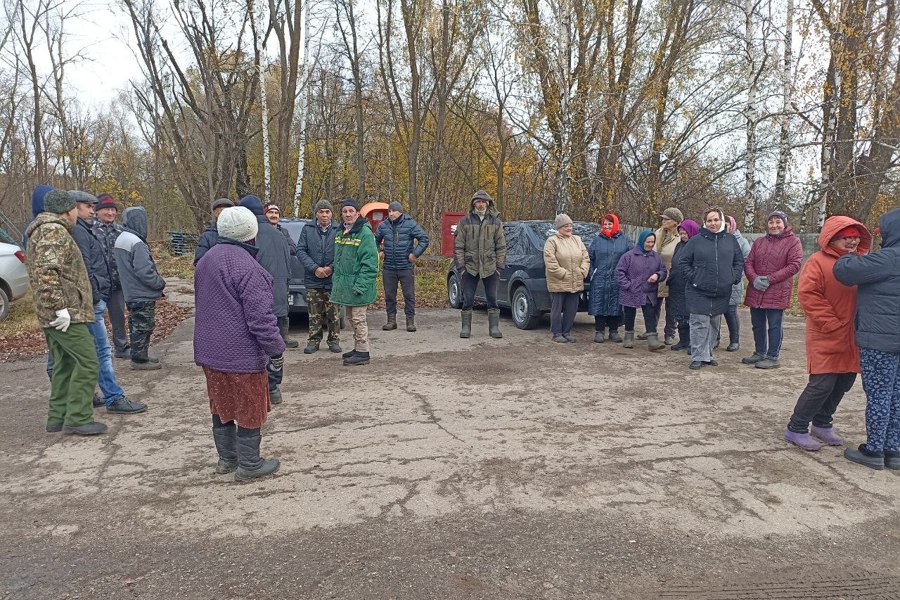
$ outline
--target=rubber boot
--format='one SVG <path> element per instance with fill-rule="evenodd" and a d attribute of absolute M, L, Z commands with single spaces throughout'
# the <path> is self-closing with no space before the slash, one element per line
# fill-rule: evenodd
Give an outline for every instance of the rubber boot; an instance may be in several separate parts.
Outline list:
<path fill-rule="evenodd" d="M 610 329 L 608 338 L 611 342 L 618 343 L 623 343 L 623 338 L 619 333 L 617 328 L 615 329 Z"/>
<path fill-rule="evenodd" d="M 412 315 L 406 317 L 406 332 L 416 332 L 417 330 L 415 323 L 415 317 Z"/>
<path fill-rule="evenodd" d="M 236 428 L 233 422 L 228 425 L 224 425 L 220 427 L 213 426 L 212 431 L 215 444 L 219 459 L 215 471 L 218 474 L 225 474 L 234 472 L 238 467 Z"/>
<path fill-rule="evenodd" d="M 819 427 L 812 425 L 810 430 L 810 434 L 821 441 L 830 446 L 842 446 L 844 443 L 843 439 L 830 427 Z"/>
<path fill-rule="evenodd" d="M 396 313 L 391 314 L 387 314 L 387 322 L 383 325 L 382 329 L 385 331 L 396 330 L 397 328 L 397 322 Z"/>
<path fill-rule="evenodd" d="M 634 331 L 625 331 L 623 344 L 623 348 L 634 348 Z"/>
<path fill-rule="evenodd" d="M 601 330 L 599 331 L 595 331 L 595 333 L 593 341 L 596 343 L 603 343 L 605 340 L 604 336 L 604 332 Z"/>
<path fill-rule="evenodd" d="M 289 327 L 290 324 L 289 317 L 285 316 L 283 317 L 277 317 L 277 322 L 280 333 L 285 343 L 286 348 L 295 349 L 299 347 L 299 342 L 288 337 Z"/>
<path fill-rule="evenodd" d="M 460 338 L 469 338 L 471 335 L 472 310 L 462 310 L 461 313 L 462 327 L 460 333 Z"/>
<path fill-rule="evenodd" d="M 278 470 L 280 463 L 277 459 L 261 459 L 259 451 L 261 439 L 260 429 L 245 429 L 241 428 L 236 437 L 238 467 L 235 473 L 235 481 L 245 481 L 270 475 Z"/>
<path fill-rule="evenodd" d="M 799 433 L 786 429 L 784 433 L 784 440 L 802 449 L 811 452 L 819 451 L 822 447 L 822 444 L 816 440 L 811 438 L 808 433 Z"/>
<path fill-rule="evenodd" d="M 646 335 L 648 343 L 648 351 L 655 352 L 661 350 L 665 348 L 665 344 L 659 341 L 657 333 L 647 333 Z"/>
<path fill-rule="evenodd" d="M 502 338 L 503 336 L 499 329 L 500 310 L 496 307 L 495 309 L 488 309 L 489 333 L 490 337 L 498 339 Z"/>

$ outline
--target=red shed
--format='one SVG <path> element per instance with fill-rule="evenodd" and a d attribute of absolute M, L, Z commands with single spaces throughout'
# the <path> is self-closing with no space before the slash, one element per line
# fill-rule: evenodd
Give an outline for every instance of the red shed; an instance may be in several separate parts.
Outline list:
<path fill-rule="evenodd" d="M 467 213 L 463 211 L 442 211 L 441 230 L 441 254 L 445 257 L 453 257 L 454 253 L 454 238 L 456 227 L 459 222 Z"/>

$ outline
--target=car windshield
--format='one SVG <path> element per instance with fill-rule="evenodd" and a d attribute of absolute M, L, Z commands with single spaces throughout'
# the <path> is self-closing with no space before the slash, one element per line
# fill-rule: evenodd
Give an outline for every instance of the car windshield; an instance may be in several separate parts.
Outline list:
<path fill-rule="evenodd" d="M 581 237 L 585 246 L 589 246 L 594 237 L 596 236 L 599 230 L 599 226 L 593 223 L 581 222 L 574 222 L 574 227 L 573 234 Z M 538 236 L 540 239 L 545 240 L 556 233 L 553 221 L 534 221 L 527 223 Z"/>
<path fill-rule="evenodd" d="M 279 223 L 284 230 L 287 230 L 294 243 L 298 243 L 300 234 L 304 226 L 311 222 L 307 220 L 281 220 Z"/>

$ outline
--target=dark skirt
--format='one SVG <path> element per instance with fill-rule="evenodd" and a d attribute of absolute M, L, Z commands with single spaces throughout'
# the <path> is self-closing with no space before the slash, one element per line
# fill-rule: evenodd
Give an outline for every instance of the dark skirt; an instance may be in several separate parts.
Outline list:
<path fill-rule="evenodd" d="M 270 409 L 268 380 L 266 372 L 254 373 L 230 373 L 218 371 L 207 367 L 203 367 L 206 378 L 211 413 L 219 416 L 223 424 L 233 420 L 241 427 L 249 429 L 259 429 L 265 422 Z"/>

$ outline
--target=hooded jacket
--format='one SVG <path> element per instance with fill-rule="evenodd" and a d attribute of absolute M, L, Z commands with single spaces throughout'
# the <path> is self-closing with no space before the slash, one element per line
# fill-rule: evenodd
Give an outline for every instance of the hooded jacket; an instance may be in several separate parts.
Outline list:
<path fill-rule="evenodd" d="M 387 270 L 405 270 L 412 269 L 414 265 L 409 260 L 409 254 L 413 254 L 418 258 L 424 253 L 429 244 L 429 238 L 425 232 L 413 218 L 406 214 L 401 214 L 395 222 L 388 218 L 379 224 L 375 232 L 375 240 L 377 245 L 383 244 L 384 257 L 383 268 Z"/>
<path fill-rule="evenodd" d="M 858 373 L 860 369 L 859 350 L 854 337 L 853 317 L 856 309 L 857 290 L 855 286 L 845 286 L 838 281 L 832 271 L 841 254 L 828 244 L 838 232 L 849 226 L 856 226 L 860 231 L 862 238 L 855 254 L 863 256 L 871 249 L 872 237 L 863 224 L 847 216 L 833 216 L 826 220 L 818 238 L 819 251 L 813 253 L 801 270 L 798 285 L 798 300 L 806 315 L 806 345 L 807 369 L 810 374 L 843 373 Z"/>
<path fill-rule="evenodd" d="M 44 211 L 44 200 L 47 193 L 53 189 L 53 186 L 47 185 L 39 185 L 34 188 L 31 196 L 32 212 L 32 220 L 26 226 L 25 233 L 23 233 L 22 242 L 22 248 L 26 250 L 29 237 L 28 233 L 28 229 L 30 225 L 38 215 Z"/>
<path fill-rule="evenodd" d="M 675 268 L 679 269 L 685 281 L 685 292 L 686 308 L 689 314 L 707 315 L 711 316 L 724 314 L 727 310 L 732 288 L 742 278 L 744 260 L 736 238 L 725 231 L 724 226 L 719 232 L 712 232 L 702 226 L 699 234 L 691 238 L 679 253 Z M 724 214 L 720 215 L 724 224 Z"/>
<path fill-rule="evenodd" d="M 369 305 L 376 299 L 376 279 L 378 272 L 378 255 L 373 232 L 367 219 L 360 215 L 349 230 L 339 229 L 335 239 L 335 252 L 332 293 L 329 300 L 334 304 L 356 307 Z"/>
<path fill-rule="evenodd" d="M 264 214 L 264 208 L 260 199 L 255 196 L 246 196 L 239 201 L 239 205 L 248 208 L 257 218 L 259 226 L 255 244 L 258 250 L 257 259 L 261 266 L 273 277 L 273 312 L 278 317 L 284 317 L 288 315 L 288 286 L 291 273 L 291 250 L 284 235 L 270 223 Z"/>
<path fill-rule="evenodd" d="M 619 299 L 622 306 L 638 308 L 648 304 L 655 304 L 658 297 L 658 283 L 666 279 L 667 271 L 659 254 L 655 250 L 644 251 L 643 245 L 647 237 L 654 234 L 648 230 L 641 234 L 637 244 L 629 251 L 622 255 L 615 269 L 615 275 L 616 281 L 619 286 Z M 655 273 L 658 277 L 657 282 L 651 283 L 647 281 Z"/>
<path fill-rule="evenodd" d="M 469 213 L 459 221 L 456 231 L 454 245 L 454 254 L 455 264 L 458 270 L 467 272 L 471 275 L 483 278 L 490 277 L 505 267 L 506 255 L 506 243 L 502 223 L 494 207 L 493 199 L 485 192 L 480 190 L 472 196 Z M 484 200 L 489 204 L 483 220 L 475 211 L 475 200 Z"/>
<path fill-rule="evenodd" d="M 625 234 L 619 230 L 619 221 L 617 216 L 613 214 L 608 214 L 603 217 L 612 221 L 614 225 L 611 235 L 607 236 L 601 232 L 596 235 L 590 244 L 589 253 L 591 274 L 590 295 L 588 309 L 589 314 L 595 316 L 617 316 L 623 312 L 619 300 L 619 287 L 616 281 L 614 272 L 620 258 L 634 246 L 633 241 Z"/>
<path fill-rule="evenodd" d="M 564 236 L 557 233 L 546 240 L 543 250 L 543 254 L 548 291 L 552 293 L 576 293 L 584 290 L 584 282 L 590 271 L 590 259 L 586 248 L 580 236 L 574 235 Z"/>
<path fill-rule="evenodd" d="M 791 228 L 786 228 L 781 235 L 767 234 L 754 242 L 744 264 L 744 270 L 749 283 L 744 304 L 752 308 L 775 309 L 785 309 L 790 307 L 793 284 L 793 276 L 800 271 L 803 260 L 803 249 L 799 238 L 795 236 Z M 763 292 L 753 287 L 754 280 L 760 276 L 767 276 L 771 285 Z"/>
<path fill-rule="evenodd" d="M 316 268 L 322 267 L 333 266 L 335 254 L 335 240 L 340 227 L 333 219 L 325 230 L 315 220 L 301 229 L 297 247 L 297 256 L 304 268 L 304 279 L 307 289 L 331 289 L 333 284 L 332 275 L 325 278 L 320 278 L 315 275 Z"/>
<path fill-rule="evenodd" d="M 882 215 L 879 224 L 882 237 L 881 250 L 865 256 L 848 254 L 838 259 L 834 266 L 834 276 L 844 285 L 858 285 L 857 306 L 855 316 L 856 344 L 862 348 L 900 354 L 900 209 L 895 209 Z"/>
<path fill-rule="evenodd" d="M 122 219 L 124 231 L 116 237 L 113 252 L 121 285 L 126 302 L 151 302 L 160 298 L 165 287 L 165 282 L 159 274 L 146 241 L 147 229 L 147 216 L 144 207 L 131 207 L 124 210 Z"/>
<path fill-rule="evenodd" d="M 81 253 L 70 232 L 70 226 L 62 215 L 42 211 L 26 228 L 26 235 L 29 240 L 26 252 L 29 279 L 33 294 L 35 308 L 39 324 L 43 328 L 49 327 L 51 322 L 56 319 L 56 310 L 68 309 L 72 323 L 94 323 L 94 314 L 90 281 Z"/>

